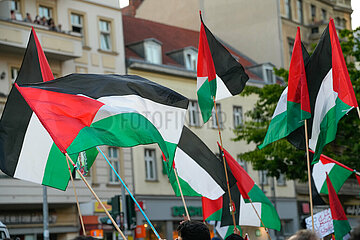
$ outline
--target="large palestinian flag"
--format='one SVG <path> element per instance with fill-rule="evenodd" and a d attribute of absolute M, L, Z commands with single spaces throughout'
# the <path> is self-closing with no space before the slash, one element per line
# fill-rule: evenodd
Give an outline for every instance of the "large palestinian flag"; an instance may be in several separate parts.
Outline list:
<path fill-rule="evenodd" d="M 249 78 L 241 64 L 235 60 L 229 52 L 213 35 L 203 22 L 201 15 L 200 14 L 201 22 L 201 26 L 199 40 L 197 71 L 197 90 L 198 102 L 204 122 L 207 122 L 211 116 L 214 105 L 214 99 L 219 100 L 239 94 L 244 88 L 246 83 Z"/>
<path fill-rule="evenodd" d="M 309 147 L 315 151 L 314 161 L 318 160 L 325 145 L 335 139 L 338 121 L 353 108 L 358 106 L 346 66 L 335 28 L 333 19 L 331 19 L 329 25 L 324 31 L 319 42 L 306 67 L 306 76 L 309 88 L 309 93 L 310 105 L 312 116 L 309 120 L 308 130 L 309 140 Z M 288 140 L 295 146 L 299 148 L 305 148 L 303 128 L 302 131 L 297 131 L 289 135 Z"/>
<path fill-rule="evenodd" d="M 229 167 L 228 174 L 233 176 L 237 181 L 235 185 L 231 186 L 231 198 L 235 205 L 236 212 L 235 213 L 235 217 L 237 225 L 244 226 L 253 226 L 271 228 L 271 229 L 280 230 L 281 226 L 281 222 L 276 210 L 270 201 L 242 167 L 232 157 L 224 148 L 224 155 Z M 229 195 L 227 191 L 223 196 L 216 200 L 210 200 L 202 197 L 203 211 L 203 216 L 204 220 L 221 220 L 221 226 L 229 226 L 233 224 L 231 215 L 228 210 L 229 206 Z M 261 222 L 253 208 L 250 202 L 250 198 L 257 212 L 261 218 L 265 226 L 262 225 Z"/>
<path fill-rule="evenodd" d="M 305 62 L 308 61 L 309 56 L 306 50 L 301 43 L 300 32 L 300 28 L 298 27 L 296 38 L 294 44 L 293 52 L 289 69 L 288 86 L 283 92 L 280 98 L 267 131 L 264 141 L 258 148 L 261 149 L 271 143 L 287 136 L 296 129 L 304 125 L 304 120 L 311 117 L 308 89 L 307 85 L 305 69 Z"/>
<path fill-rule="evenodd" d="M 70 74 L 70 75 L 51 81 L 43 83 L 16 85 L 22 95 L 39 118 L 41 122 L 49 133 L 61 152 L 70 154 L 77 153 L 95 146 L 102 145 L 129 147 L 144 144 L 157 143 L 165 155 L 166 159 L 172 159 L 183 128 L 185 114 L 188 104 L 188 99 L 177 93 L 167 88 L 138 76 L 125 75 Z"/>
<path fill-rule="evenodd" d="M 329 202 L 333 223 L 334 228 L 335 240 L 345 240 L 350 238 L 350 234 L 351 228 L 348 221 L 340 201 L 332 184 L 329 177 L 327 175 L 326 179 L 329 197 Z"/>
<path fill-rule="evenodd" d="M 185 196 L 203 196 L 209 199 L 216 200 L 224 194 L 227 187 L 226 183 L 225 172 L 223 169 L 223 165 L 213 152 L 189 129 L 185 125 L 175 154 L 173 165 L 176 169 L 178 174 L 180 185 Z M 180 196 L 179 188 L 173 171 L 172 170 L 170 165 L 168 174 L 169 180 L 176 195 Z M 235 182 L 235 179 L 231 178 L 230 183 L 232 186 Z M 172 163 L 167 161 L 168 166 Z"/>
<path fill-rule="evenodd" d="M 329 157 L 325 156 L 326 155 L 321 154 L 318 163 L 313 164 L 312 171 L 312 175 L 316 188 L 319 193 L 328 194 L 328 190 L 326 180 L 327 174 L 330 179 L 334 188 L 336 193 L 338 193 L 340 189 L 345 182 L 353 172 L 353 170 Z"/>
<path fill-rule="evenodd" d="M 70 177 L 65 157 L 54 144 L 50 136 L 41 124 L 36 116 L 24 100 L 16 88 L 12 87 L 7 99 L 0 123 L 0 169 L 9 176 L 20 179 L 64 190 L 66 189 Z M 44 53 L 37 38 L 35 31 L 32 30 L 18 76 L 15 82 L 19 84 L 32 83 L 53 80 L 54 78 Z M 97 155 L 97 150 L 90 150 L 87 156 L 89 167 L 92 163 Z M 78 155 L 73 155 L 74 159 L 76 159 Z"/>

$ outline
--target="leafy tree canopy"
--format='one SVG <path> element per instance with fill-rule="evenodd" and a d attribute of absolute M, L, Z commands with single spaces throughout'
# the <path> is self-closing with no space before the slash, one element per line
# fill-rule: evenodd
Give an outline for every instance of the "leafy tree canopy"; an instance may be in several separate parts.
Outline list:
<path fill-rule="evenodd" d="M 305 151 L 298 150 L 294 147 L 284 138 L 267 146 L 261 150 L 257 149 L 241 154 L 243 160 L 251 162 L 255 170 L 268 170 L 268 174 L 278 178 L 280 174 L 284 174 L 287 179 L 297 179 L 304 182 L 307 178 L 307 172 Z M 271 85 L 266 85 L 261 88 L 251 86 L 247 86 L 241 94 L 245 96 L 252 94 L 257 94 L 259 98 L 254 107 L 251 111 L 244 113 L 249 120 L 235 130 L 236 137 L 232 140 L 237 141 L 243 140 L 249 143 L 255 143 L 258 147 L 263 141 L 272 116 L 280 96 L 285 87 L 275 84 Z M 322 153 L 350 167 L 360 171 L 360 121 L 356 108 L 348 113 L 348 115 L 343 117 L 339 122 L 337 134 L 335 141 L 327 145 Z M 351 80 L 355 91 L 356 97 L 359 102 L 360 96 L 360 71 L 356 70 L 354 62 L 360 60 L 360 27 L 354 31 L 348 30 L 344 30 L 340 31 L 339 36 L 341 40 L 341 45 Z M 284 69 L 275 69 L 275 74 L 282 77 L 286 82 L 288 77 L 288 71 Z"/>

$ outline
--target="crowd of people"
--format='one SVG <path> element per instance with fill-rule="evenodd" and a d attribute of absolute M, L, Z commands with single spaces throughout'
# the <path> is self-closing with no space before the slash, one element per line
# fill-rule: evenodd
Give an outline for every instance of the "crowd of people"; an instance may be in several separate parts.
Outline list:
<path fill-rule="evenodd" d="M 176 240 L 211 240 L 210 232 L 208 227 L 204 223 L 197 221 L 191 221 L 187 220 L 181 222 L 179 226 L 177 227 L 178 237 Z M 300 230 L 286 240 L 321 240 L 313 231 L 304 229 Z M 239 230 L 235 228 L 234 233 L 228 236 L 225 240 L 244 240 Z M 360 226 L 351 232 L 351 236 L 349 240 L 356 240 L 360 239 Z M 95 238 L 87 236 L 79 236 L 72 240 L 95 240 Z"/>
<path fill-rule="evenodd" d="M 60 24 L 57 26 L 56 26 L 53 18 L 51 18 L 47 19 L 45 16 L 41 17 L 38 15 L 36 16 L 34 20 L 32 20 L 30 13 L 26 13 L 26 15 L 24 19 L 19 19 L 16 14 L 14 10 L 11 10 L 10 13 L 10 19 L 13 20 L 21 20 L 25 22 L 32 23 L 48 27 L 49 29 L 50 30 L 59 32 L 63 31 L 61 29 L 61 24 Z"/>

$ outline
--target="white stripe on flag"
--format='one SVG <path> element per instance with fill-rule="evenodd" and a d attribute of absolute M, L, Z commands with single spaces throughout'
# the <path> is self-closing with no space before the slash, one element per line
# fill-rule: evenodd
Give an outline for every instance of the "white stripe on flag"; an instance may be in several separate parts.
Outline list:
<path fill-rule="evenodd" d="M 336 105 L 336 100 L 339 94 L 333 90 L 333 80 L 332 69 L 330 69 L 328 73 L 323 80 L 316 98 L 313 120 L 312 130 L 311 137 L 309 140 L 309 147 L 315 151 L 318 139 L 320 132 L 320 125 L 327 113 L 332 108 Z"/>
<path fill-rule="evenodd" d="M 199 88 L 203 85 L 206 80 L 207 82 L 208 77 L 197 77 L 197 90 L 199 90 Z"/>
<path fill-rule="evenodd" d="M 30 120 L 24 139 L 21 151 L 15 172 L 14 177 L 24 180 L 30 181 L 35 183 L 42 184 L 42 182 L 50 150 L 53 144 L 53 140 L 51 138 L 49 134 L 46 130 L 42 125 L 36 115 L 33 113 Z"/>
<path fill-rule="evenodd" d="M 321 190 L 323 185 L 326 181 L 326 171 L 329 175 L 331 170 L 335 165 L 335 163 L 331 163 L 323 164 L 320 159 L 315 165 L 314 163 L 312 174 L 314 181 L 314 183 L 319 193 L 320 193 Z"/>
<path fill-rule="evenodd" d="M 287 111 L 287 99 L 288 87 L 286 87 L 282 93 L 279 100 L 273 115 L 272 118 L 274 118 L 276 116 L 281 114 L 282 113 Z"/>
<path fill-rule="evenodd" d="M 189 156 L 182 150 L 178 147 L 176 151 L 175 158 L 174 157 L 175 164 L 179 177 L 181 178 L 189 184 L 193 190 L 205 197 L 213 200 L 217 199 L 224 194 L 223 190 L 207 172 Z"/>
<path fill-rule="evenodd" d="M 116 108 L 128 108 L 130 107 L 143 116 L 149 120 L 159 131 L 165 141 L 177 144 L 180 138 L 185 119 L 186 113 L 186 109 L 170 106 L 163 104 L 158 103 L 142 97 L 137 95 L 127 95 L 123 96 L 112 96 L 102 97 L 97 100 L 111 107 Z"/>
<path fill-rule="evenodd" d="M 232 97 L 233 96 L 229 90 L 226 86 L 222 79 L 216 74 L 216 85 L 217 83 L 216 90 L 216 95 L 215 99 L 216 101 L 230 97 Z"/>
<path fill-rule="evenodd" d="M 251 205 L 251 203 L 245 203 L 245 202 L 242 196 L 241 195 L 240 204 L 239 224 L 239 225 L 250 226 L 261 226 L 259 218 L 258 218 L 256 213 Z M 261 203 L 257 202 L 253 202 L 253 204 L 256 210 L 260 217 L 262 217 L 261 212 Z"/>

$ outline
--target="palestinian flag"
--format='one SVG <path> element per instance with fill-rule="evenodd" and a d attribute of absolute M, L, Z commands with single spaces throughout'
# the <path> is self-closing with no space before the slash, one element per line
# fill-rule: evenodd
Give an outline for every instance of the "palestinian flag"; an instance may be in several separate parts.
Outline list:
<path fill-rule="evenodd" d="M 326 175 L 326 180 L 328 189 L 329 197 L 329 201 L 333 222 L 335 238 L 337 240 L 342 240 L 349 239 L 350 235 L 349 234 L 351 230 L 351 228 L 348 221 L 340 201 L 332 184 L 329 177 L 327 176 Z"/>
<path fill-rule="evenodd" d="M 41 124 L 36 116 L 24 100 L 16 88 L 12 87 L 7 99 L 0 123 L 0 169 L 8 176 L 64 190 L 66 189 L 70 177 L 65 157 L 54 144 L 50 136 Z M 32 29 L 23 60 L 18 76 L 15 82 L 19 84 L 32 83 L 49 81 L 54 79 L 50 68 L 44 53 L 37 38 L 35 31 Z M 90 167 L 97 154 L 97 151 L 90 150 L 87 156 Z M 74 160 L 78 155 L 74 155 Z"/>
<path fill-rule="evenodd" d="M 74 154 L 99 145 L 106 145 L 124 147 L 130 147 L 142 144 L 157 143 L 165 155 L 166 159 L 173 158 L 183 127 L 185 114 L 188 104 L 188 99 L 169 89 L 143 78 L 137 76 L 123 75 L 71 74 L 70 75 L 51 81 L 43 83 L 16 85 L 24 98 L 34 111 L 62 153 Z"/>
<path fill-rule="evenodd" d="M 300 32 L 300 28 L 298 27 L 290 65 L 288 81 L 288 87 L 283 92 L 280 98 L 267 131 L 264 141 L 258 148 L 261 149 L 271 143 L 287 136 L 296 129 L 304 125 L 304 120 L 311 117 L 310 110 L 309 96 L 306 78 L 304 59 L 308 60 L 308 53 L 301 43 Z"/>
<path fill-rule="evenodd" d="M 328 194 L 328 190 L 326 182 L 327 174 L 330 179 L 334 187 L 336 193 L 338 193 L 342 186 L 349 177 L 353 172 L 353 170 L 329 157 L 325 156 L 326 155 L 321 154 L 318 163 L 313 164 L 312 171 L 312 175 L 316 188 L 319 193 Z M 312 153 L 314 152 L 310 150 Z"/>
<path fill-rule="evenodd" d="M 214 200 L 222 196 L 227 188 L 225 174 L 223 169 L 223 165 L 213 152 L 202 142 L 200 138 L 195 135 L 191 130 L 184 126 L 179 143 L 176 150 L 173 165 L 176 169 L 178 174 L 180 184 L 182 191 L 185 196 L 202 196 Z M 168 171 L 168 176 L 173 189 L 176 195 L 180 196 L 179 188 L 173 171 Z M 236 179 L 232 178 L 229 184 L 234 184 Z M 171 164 L 168 160 L 166 164 Z"/>
<path fill-rule="evenodd" d="M 205 25 L 200 14 L 201 22 L 201 26 L 199 40 L 197 71 L 197 90 L 198 102 L 204 123 L 208 121 L 212 113 L 212 110 L 214 106 L 214 99 L 219 100 L 239 94 L 244 88 L 246 83 L 249 78 L 241 64 L 235 60 L 229 52 L 213 35 Z"/>
<path fill-rule="evenodd" d="M 338 121 L 353 108 L 358 106 L 346 66 L 335 28 L 333 19 L 331 19 L 329 25 L 324 31 L 319 42 L 306 67 L 306 76 L 309 88 L 309 94 L 311 113 L 314 115 L 309 120 L 308 130 L 309 136 L 309 146 L 315 153 L 313 161 L 318 160 L 325 145 L 334 140 L 336 135 Z M 305 148 L 303 128 L 302 131 L 298 131 L 288 137 L 288 140 L 295 146 L 299 148 Z"/>
<path fill-rule="evenodd" d="M 224 148 L 224 155 L 228 165 L 228 175 L 235 177 L 237 183 L 230 188 L 231 196 L 235 206 L 236 211 L 235 214 L 236 223 L 241 226 L 253 226 L 271 228 L 279 231 L 281 227 L 281 222 L 276 210 L 270 201 L 242 167 L 232 157 Z M 202 197 L 203 211 L 203 218 L 206 220 L 221 220 L 221 226 L 229 226 L 233 224 L 231 214 L 228 210 L 229 206 L 229 195 L 227 191 L 223 196 L 218 199 L 213 201 Z M 250 198 L 254 205 L 265 226 L 262 225 L 253 208 L 250 202 Z"/>

